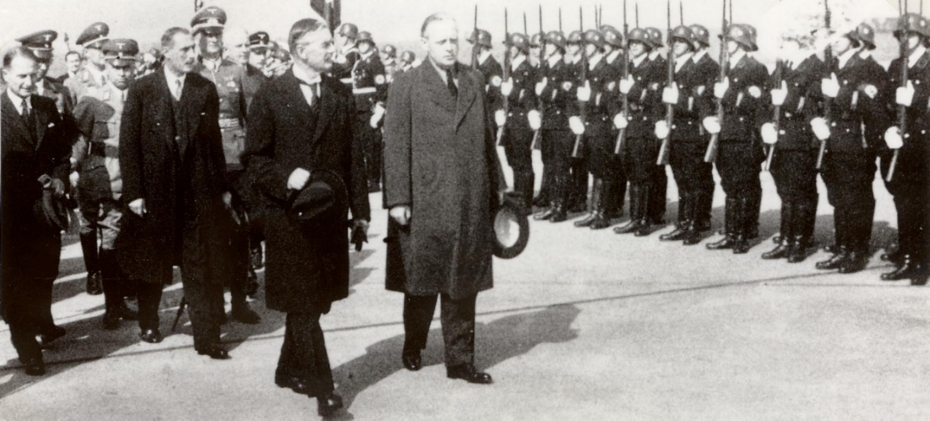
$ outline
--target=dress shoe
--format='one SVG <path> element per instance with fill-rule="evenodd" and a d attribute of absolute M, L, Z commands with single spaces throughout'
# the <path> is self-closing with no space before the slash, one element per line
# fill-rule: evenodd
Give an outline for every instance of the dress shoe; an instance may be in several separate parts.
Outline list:
<path fill-rule="evenodd" d="M 747 238 L 739 235 L 736 239 L 732 249 L 734 254 L 746 254 L 750 250 L 751 246 Z"/>
<path fill-rule="evenodd" d="M 556 212 L 556 206 L 551 206 L 534 215 L 533 219 L 538 221 L 547 220 L 551 219 Z"/>
<path fill-rule="evenodd" d="M 87 277 L 86 290 L 87 294 L 92 295 L 99 295 L 103 293 L 102 281 L 102 277 L 99 271 L 92 273 L 88 273 Z"/>
<path fill-rule="evenodd" d="M 884 281 L 895 281 L 907 279 L 913 279 L 917 274 L 919 267 L 910 255 L 905 255 L 901 256 L 901 263 L 895 270 L 882 274 L 880 278 Z"/>
<path fill-rule="evenodd" d="M 836 253 L 831 256 L 828 260 L 816 263 L 815 267 L 820 270 L 831 270 L 838 269 L 850 259 L 850 253 L 843 248 L 839 248 Z"/>
<path fill-rule="evenodd" d="M 644 222 L 646 223 L 641 224 L 638 229 L 634 232 L 634 236 L 637 237 L 642 237 L 649 236 L 652 232 L 652 225 L 648 222 Z"/>
<path fill-rule="evenodd" d="M 212 359 L 223 360 L 230 359 L 229 352 L 218 345 L 214 344 L 197 350 L 198 355 L 208 355 Z"/>
<path fill-rule="evenodd" d="M 614 233 L 619 234 L 625 234 L 638 232 L 642 226 L 646 224 L 644 220 L 636 219 L 632 219 L 624 224 L 614 228 Z"/>
<path fill-rule="evenodd" d="M 788 263 L 798 263 L 802 262 L 806 259 L 807 255 L 806 247 L 805 242 L 810 240 L 801 239 L 797 240 L 795 245 L 789 252 L 787 259 Z"/>
<path fill-rule="evenodd" d="M 493 383 L 492 377 L 486 373 L 477 371 L 473 365 L 469 364 L 463 364 L 461 365 L 447 368 L 447 377 L 451 379 L 462 379 L 470 383 L 477 384 L 489 384 Z"/>
<path fill-rule="evenodd" d="M 849 254 L 849 259 L 839 267 L 838 272 L 842 274 L 849 274 L 856 273 L 866 268 L 869 260 L 869 256 L 867 252 L 858 252 L 854 251 Z"/>
<path fill-rule="evenodd" d="M 683 223 L 676 226 L 676 229 L 669 233 L 658 236 L 660 241 L 677 241 L 684 240 L 688 235 L 690 223 L 689 221 L 684 221 Z"/>
<path fill-rule="evenodd" d="M 326 396 L 317 397 L 318 405 L 318 415 L 322 417 L 326 417 L 334 414 L 344 407 L 341 396 L 334 394 L 330 394 Z"/>
<path fill-rule="evenodd" d="M 232 307 L 231 314 L 232 318 L 241 323 L 248 324 L 259 324 L 261 321 L 261 317 L 253 310 L 252 310 L 247 302 L 241 302 L 243 303 L 235 304 Z"/>
<path fill-rule="evenodd" d="M 596 212 L 591 212 L 586 215 L 583 219 L 574 222 L 574 226 L 579 228 L 590 227 L 595 221 L 597 217 Z"/>
<path fill-rule="evenodd" d="M 296 393 L 305 395 L 309 395 L 310 389 L 303 379 L 297 376 L 293 376 L 281 374 L 275 374 L 275 384 L 282 388 L 289 388 Z"/>
<path fill-rule="evenodd" d="M 568 219 L 568 215 L 564 207 L 559 206 L 555 211 L 553 215 L 549 218 L 549 222 L 554 223 L 564 222 Z"/>
<path fill-rule="evenodd" d="M 927 284 L 930 277 L 930 273 L 922 267 L 919 268 L 915 277 L 911 279 L 910 285 L 914 286 L 923 286 Z"/>
<path fill-rule="evenodd" d="M 611 225 L 610 218 L 608 218 L 606 214 L 602 212 L 596 212 L 595 215 L 596 215 L 595 219 L 590 226 L 590 229 L 595 230 L 599 230 L 607 228 Z"/>
<path fill-rule="evenodd" d="M 119 328 L 120 324 L 120 317 L 115 310 L 107 310 L 104 315 L 102 320 L 103 330 L 115 330 Z"/>
<path fill-rule="evenodd" d="M 40 347 L 46 347 L 52 342 L 66 335 L 66 330 L 56 325 L 52 325 L 52 326 L 45 328 L 43 332 L 35 336 Z"/>
<path fill-rule="evenodd" d="M 41 357 L 32 358 L 27 360 L 23 362 L 25 374 L 32 376 L 41 376 L 46 373 L 44 361 Z"/>
<path fill-rule="evenodd" d="M 761 258 L 765 260 L 773 260 L 777 259 L 786 258 L 792 252 L 793 248 L 792 246 L 784 242 L 779 242 L 775 248 L 768 252 L 762 254 Z"/>
<path fill-rule="evenodd" d="M 736 242 L 736 237 L 728 235 L 722 239 L 718 241 L 706 244 L 706 248 L 709 250 L 716 250 L 731 249 L 735 246 Z"/>
<path fill-rule="evenodd" d="M 407 370 L 412 371 L 417 371 L 421 369 L 422 365 L 421 356 L 419 351 L 404 351 L 402 355 L 402 361 L 403 365 Z"/>
<path fill-rule="evenodd" d="M 141 340 L 148 343 L 157 343 L 162 342 L 163 338 L 158 329 L 146 329 L 141 332 L 140 337 Z"/>

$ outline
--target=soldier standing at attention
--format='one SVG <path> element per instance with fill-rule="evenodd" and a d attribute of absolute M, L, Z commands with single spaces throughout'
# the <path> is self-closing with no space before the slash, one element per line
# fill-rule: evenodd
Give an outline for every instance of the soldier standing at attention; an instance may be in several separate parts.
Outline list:
<path fill-rule="evenodd" d="M 560 32 L 552 31 L 547 34 L 544 70 L 545 75 L 536 86 L 536 93 L 543 101 L 542 134 L 542 148 L 543 160 L 552 175 L 550 195 L 550 206 L 533 218 L 537 220 L 548 220 L 554 223 L 565 221 L 567 217 L 569 197 L 571 193 L 571 154 L 574 142 L 574 137 L 569 129 L 568 120 L 568 112 L 574 86 L 573 74 L 569 64 L 564 60 L 566 38 Z"/>
<path fill-rule="evenodd" d="M 532 163 L 532 152 L 533 126 L 540 127 L 541 119 L 536 105 L 535 82 L 535 73 L 528 60 L 529 40 L 525 34 L 511 33 L 508 42 L 512 59 L 509 80 L 501 82 L 501 95 L 508 100 L 509 110 L 495 109 L 495 120 L 498 126 L 505 126 L 502 141 L 508 164 L 513 169 L 514 190 L 522 198 L 527 210 L 531 210 L 533 198 L 535 178 Z"/>
<path fill-rule="evenodd" d="M 400 65 L 396 59 L 397 57 L 397 49 L 392 45 L 388 44 L 383 47 L 380 52 L 380 58 L 385 68 L 385 74 L 387 83 L 390 84 L 393 80 L 394 75 L 400 70 Z"/>
<path fill-rule="evenodd" d="M 136 320 L 138 315 L 126 306 L 123 298 L 129 281 L 120 269 L 115 253 L 116 239 L 120 232 L 123 209 L 120 199 L 122 194 L 122 178 L 119 162 L 120 126 L 123 108 L 133 76 L 136 59 L 139 49 L 136 41 L 128 39 L 107 40 L 103 48 L 107 63 L 106 70 L 107 84 L 103 87 L 89 89 L 75 108 L 74 116 L 81 134 L 73 150 L 76 171 L 71 178 L 77 180 L 77 189 L 80 200 L 81 225 L 87 229 L 101 232 L 101 243 L 99 255 L 105 302 L 105 312 L 103 318 L 103 328 L 107 330 L 117 329 L 121 319 Z M 148 297 L 143 294 L 138 298 L 144 301 Z M 151 305 L 143 302 L 140 306 Z"/>
<path fill-rule="evenodd" d="M 583 212 L 587 210 L 588 192 L 588 176 L 587 163 L 583 156 L 579 157 L 572 157 L 570 149 L 569 154 L 571 165 L 571 182 L 569 204 L 567 205 L 570 212 Z M 583 41 L 583 35 L 581 31 L 571 31 L 566 40 L 566 51 L 565 60 L 569 67 L 571 98 L 572 102 L 577 100 L 575 95 L 577 88 L 581 86 L 580 76 L 582 67 Z M 574 144 L 574 138 L 571 143 Z"/>
<path fill-rule="evenodd" d="M 384 114 L 384 103 L 387 98 L 388 86 L 384 67 L 375 49 L 375 43 L 370 32 L 363 31 L 358 34 L 357 45 L 359 55 L 352 70 L 352 85 L 355 98 L 358 121 L 356 136 L 365 152 L 366 169 L 368 177 L 369 192 L 380 192 L 381 164 L 382 150 L 379 127 L 380 121 Z"/>
<path fill-rule="evenodd" d="M 726 113 L 722 125 L 715 116 L 705 118 L 703 124 L 707 132 L 720 134 L 719 152 L 716 162 L 726 196 L 725 225 L 725 237 L 719 241 L 707 244 L 708 250 L 732 249 L 735 254 L 744 254 L 750 249 L 749 240 L 758 236 L 759 209 L 757 204 L 761 202 L 762 189 L 759 175 L 765 156 L 757 132 L 766 119 L 766 111 L 770 102 L 763 88 L 769 76 L 767 68 L 746 53 L 757 50 L 753 32 L 747 25 L 734 24 L 729 27 L 724 40 L 730 55 L 728 78 L 714 86 L 714 94 L 723 104 Z"/>
<path fill-rule="evenodd" d="M 628 179 L 620 159 L 612 159 L 614 179 L 612 181 L 612 190 L 610 195 L 607 199 L 607 211 L 608 217 L 612 219 L 621 217 L 625 201 L 627 190 Z M 602 25 L 601 30 L 604 35 L 605 44 L 604 48 L 605 62 L 611 67 L 613 67 L 618 78 L 622 77 L 623 71 L 623 51 L 624 45 L 623 34 L 610 25 Z M 611 136 L 616 140 L 619 132 L 614 125 L 611 125 Z"/>
<path fill-rule="evenodd" d="M 358 27 L 354 24 L 350 23 L 343 23 L 338 29 L 335 34 L 335 42 L 336 50 L 331 74 L 343 83 L 348 85 L 352 85 L 352 72 L 359 57 L 359 52 L 357 48 L 357 40 L 359 33 Z"/>
<path fill-rule="evenodd" d="M 215 84 L 219 100 L 219 124 L 222 134 L 222 141 L 226 167 L 227 180 L 235 202 L 239 206 L 247 205 L 249 188 L 245 178 L 240 156 L 245 147 L 245 121 L 247 104 L 243 87 L 244 67 L 222 57 L 224 27 L 227 17 L 223 10 L 214 6 L 209 6 L 198 12 L 191 21 L 193 35 L 198 47 L 199 65 L 195 67 L 195 71 Z M 261 319 L 250 307 L 246 299 L 249 282 L 254 282 L 255 273 L 249 270 L 249 226 L 236 226 L 238 227 L 230 232 L 230 240 L 226 282 L 231 294 L 231 315 L 235 320 L 248 324 L 258 324 Z"/>
<path fill-rule="evenodd" d="M 413 68 L 413 64 L 416 58 L 415 52 L 407 51 L 403 51 L 400 56 L 400 67 L 399 72 L 405 72 L 410 70 Z"/>

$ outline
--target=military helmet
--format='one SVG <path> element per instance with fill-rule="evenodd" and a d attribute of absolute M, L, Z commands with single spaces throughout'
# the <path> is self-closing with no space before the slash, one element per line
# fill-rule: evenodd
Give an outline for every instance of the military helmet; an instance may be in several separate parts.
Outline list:
<path fill-rule="evenodd" d="M 492 47 L 492 39 L 491 35 L 488 31 L 481 29 L 477 29 L 473 31 L 468 40 L 468 42 L 473 44 L 477 41 L 478 45 L 490 48 Z"/>
<path fill-rule="evenodd" d="M 928 23 L 927 19 L 917 14 L 911 13 L 907 13 L 899 18 L 897 25 L 897 29 L 894 32 L 894 36 L 900 39 L 905 32 L 912 32 L 918 34 L 926 39 L 930 39 L 930 23 Z"/>
<path fill-rule="evenodd" d="M 629 31 L 627 43 L 635 42 L 639 42 L 645 46 L 649 49 L 653 49 L 653 44 L 649 41 L 649 36 L 645 29 L 635 28 Z"/>
<path fill-rule="evenodd" d="M 613 46 L 621 49 L 624 45 L 623 35 L 619 31 L 612 27 L 608 25 L 602 26 L 602 31 L 604 35 L 604 39 L 606 43 Z"/>
<path fill-rule="evenodd" d="M 80 45 L 86 48 L 91 48 L 98 49 L 102 48 L 104 41 L 108 40 L 109 28 L 107 24 L 103 22 L 96 22 L 85 29 L 79 36 L 76 41 L 76 45 Z"/>
<path fill-rule="evenodd" d="M 754 29 L 752 29 L 746 25 L 740 24 L 731 24 L 727 29 L 725 37 L 721 35 L 720 37 L 727 40 L 731 40 L 744 47 L 748 51 L 755 51 L 758 49 L 756 46 L 753 34 Z"/>
<path fill-rule="evenodd" d="M 707 28 L 701 25 L 695 24 L 688 27 L 691 31 L 692 35 L 692 41 L 697 42 L 702 44 L 706 47 L 710 46 L 709 36 L 709 32 Z"/>
<path fill-rule="evenodd" d="M 860 42 L 869 50 L 873 50 L 877 47 L 874 40 L 875 32 L 874 28 L 864 22 L 857 27 L 855 31 L 855 35 Z"/>
<path fill-rule="evenodd" d="M 509 45 L 515 47 L 524 52 L 527 52 L 529 49 L 529 40 L 525 34 L 519 33 L 510 33 Z"/>
<path fill-rule="evenodd" d="M 581 31 L 572 31 L 568 36 L 566 42 L 568 44 L 579 44 L 581 43 L 583 39 L 583 35 Z"/>
<path fill-rule="evenodd" d="M 52 43 L 58 36 L 57 32 L 50 30 L 44 30 L 21 37 L 16 40 L 22 44 L 25 47 L 32 51 L 36 58 L 42 61 L 47 61 L 51 59 L 53 50 Z"/>
<path fill-rule="evenodd" d="M 541 43 L 545 35 L 546 34 L 540 33 L 535 33 L 530 39 L 530 46 L 533 48 L 537 48 L 541 47 Z"/>
<path fill-rule="evenodd" d="M 563 33 L 559 31 L 551 31 L 546 34 L 546 42 L 548 43 L 564 49 L 566 43 L 566 39 Z"/>
<path fill-rule="evenodd" d="M 374 41 L 371 33 L 367 31 L 363 31 L 359 32 L 356 39 L 358 43 L 367 42 L 371 44 L 372 46 L 376 45 L 375 41 Z"/>
<path fill-rule="evenodd" d="M 604 33 L 605 32 L 608 30 L 615 30 L 617 29 L 613 26 L 608 24 L 603 24 L 598 28 L 600 32 Z"/>
<path fill-rule="evenodd" d="M 648 36 L 648 41 L 652 46 L 654 48 L 660 48 L 664 46 L 663 38 L 662 33 L 658 28 L 649 27 L 644 29 Z"/>
<path fill-rule="evenodd" d="M 337 29 L 337 34 L 348 38 L 355 39 L 359 36 L 359 32 L 358 28 L 355 24 L 349 23 L 344 23 Z"/>
<path fill-rule="evenodd" d="M 693 48 L 693 44 L 694 36 L 691 30 L 688 26 L 678 26 L 672 30 L 672 31 L 669 35 L 669 42 L 670 44 L 677 40 L 687 43 L 692 50 Z"/>
<path fill-rule="evenodd" d="M 396 47 L 395 46 L 389 44 L 385 44 L 381 50 L 383 53 L 392 58 L 395 58 L 397 53 Z"/>
<path fill-rule="evenodd" d="M 400 56 L 400 60 L 407 63 L 412 63 L 415 61 L 416 57 L 414 53 L 410 51 L 403 51 Z"/>
<path fill-rule="evenodd" d="M 845 37 L 850 41 L 852 49 L 853 48 L 858 48 L 861 46 L 861 42 L 855 29 L 854 29 L 842 35 Z"/>
<path fill-rule="evenodd" d="M 601 32 L 591 29 L 584 32 L 584 40 L 586 44 L 591 44 L 596 46 L 599 48 L 603 48 L 605 44 L 604 36 Z"/>

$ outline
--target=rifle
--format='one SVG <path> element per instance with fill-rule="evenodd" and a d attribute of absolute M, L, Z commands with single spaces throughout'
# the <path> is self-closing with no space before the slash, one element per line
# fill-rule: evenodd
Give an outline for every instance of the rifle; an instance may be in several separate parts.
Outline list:
<path fill-rule="evenodd" d="M 579 7 L 579 20 L 580 30 L 582 34 L 581 55 L 581 69 L 578 87 L 580 88 L 584 86 L 587 78 L 587 68 L 588 66 L 584 41 L 583 11 L 581 7 Z M 572 158 L 582 158 L 582 148 L 583 134 L 577 135 L 572 152 Z M 586 102 L 579 100 L 580 114 L 580 119 L 583 125 L 586 118 Z"/>
<path fill-rule="evenodd" d="M 728 28 L 726 9 L 727 4 L 726 0 L 723 0 L 722 25 L 722 35 L 720 53 L 720 72 L 718 82 L 723 83 L 727 77 L 727 70 L 729 66 L 729 53 L 727 47 L 726 33 Z M 715 161 L 717 155 L 720 133 L 716 133 L 711 135 L 710 141 L 704 157 L 704 162 L 711 163 Z M 722 130 L 725 113 L 722 99 L 715 99 L 716 107 L 716 115 Z"/>
<path fill-rule="evenodd" d="M 639 24 L 639 19 L 638 2 L 636 2 L 635 5 L 635 25 L 638 29 L 640 27 Z"/>
<path fill-rule="evenodd" d="M 558 17 L 559 15 L 559 30 L 560 34 L 563 30 L 562 25 L 562 13 L 561 8 L 557 9 L 559 10 Z"/>
<path fill-rule="evenodd" d="M 473 69 L 477 69 L 478 51 L 479 51 L 478 40 L 478 7 L 476 3 L 475 7 L 474 18 L 474 27 L 473 34 L 474 40 L 473 44 L 471 62 L 471 66 Z"/>
<path fill-rule="evenodd" d="M 505 7 L 505 39 L 504 44 L 506 49 L 504 57 L 502 80 L 505 82 L 509 80 L 510 76 L 511 58 L 511 46 L 509 30 L 508 13 L 507 9 Z M 509 112 L 509 100 L 508 96 L 501 94 L 502 102 L 502 107 L 506 117 Z M 500 146 L 503 138 L 506 121 L 505 124 L 500 126 L 497 133 L 497 145 Z"/>
<path fill-rule="evenodd" d="M 903 35 L 900 42 L 900 54 L 901 76 L 900 86 L 906 89 L 908 78 L 908 67 L 907 36 Z M 899 132 L 903 138 L 907 129 L 907 106 L 899 105 L 897 111 L 898 124 Z M 900 148 L 894 150 L 893 154 L 885 180 L 890 183 L 893 179 L 894 174 L 899 156 Z M 905 1 L 902 17 L 904 26 L 903 31 L 906 35 L 909 30 L 907 18 L 907 5 Z"/>
<path fill-rule="evenodd" d="M 527 13 L 523 12 L 523 18 L 524 34 L 526 34 L 529 38 L 529 33 L 527 27 L 528 29 L 527 22 L 526 14 Z"/>
<path fill-rule="evenodd" d="M 825 77 L 829 78 L 831 76 L 832 68 L 832 47 L 828 44 L 824 53 L 824 60 L 827 65 Z M 829 128 L 829 119 L 831 118 L 832 112 L 833 98 L 825 96 L 824 111 L 824 118 Z M 827 140 L 821 140 L 816 165 L 817 171 L 822 169 L 823 158 L 826 150 Z M 829 6 L 828 0 L 824 0 L 825 10 L 825 25 L 828 37 L 831 25 L 831 12 Z"/>
<path fill-rule="evenodd" d="M 63 40 L 66 45 L 67 51 L 70 53 L 72 50 L 69 41 L 69 37 L 67 33 L 64 33 L 63 36 Z"/>
<path fill-rule="evenodd" d="M 542 9 L 540 4 L 539 9 L 539 20 L 540 42 L 539 67 L 538 66 L 539 71 L 543 78 L 547 77 L 545 70 L 546 60 L 546 35 L 543 29 Z M 539 149 L 539 144 L 540 130 L 536 130 L 534 133 L 531 150 Z M 537 108 L 541 117 L 544 109 L 544 104 L 541 95 L 537 95 Z M 537 76 L 537 82 L 539 79 Z"/>
<path fill-rule="evenodd" d="M 614 154 L 622 158 L 624 148 L 626 128 L 619 129 L 619 131 L 615 145 Z M 628 79 L 630 74 L 630 65 L 629 46 L 627 41 L 627 45 L 623 51 L 623 60 L 622 80 Z M 623 0 L 623 32 L 624 40 L 628 40 L 629 30 L 627 20 L 627 1 Z M 621 94 L 622 98 L 622 112 L 624 118 L 629 118 L 629 99 L 627 94 Z"/>
<path fill-rule="evenodd" d="M 780 127 L 780 122 L 781 106 L 779 105 L 774 107 L 773 124 L 775 130 L 776 142 L 771 145 L 768 150 L 766 160 L 764 166 L 764 171 L 770 171 L 770 167 L 773 159 L 775 146 L 778 140 Z M 783 59 L 778 59 L 776 63 L 776 67 L 774 76 L 776 89 L 781 89 L 782 84 L 784 61 Z"/>
<path fill-rule="evenodd" d="M 668 165 L 669 153 L 669 147 L 671 132 L 674 116 L 674 106 L 671 104 L 666 104 L 666 116 L 665 118 L 669 133 L 662 141 L 657 160 L 656 165 L 663 166 Z M 667 86 L 670 87 L 674 84 L 675 62 L 674 50 L 672 46 L 671 8 L 669 0 L 667 0 L 667 31 L 668 37 L 667 66 Z"/>

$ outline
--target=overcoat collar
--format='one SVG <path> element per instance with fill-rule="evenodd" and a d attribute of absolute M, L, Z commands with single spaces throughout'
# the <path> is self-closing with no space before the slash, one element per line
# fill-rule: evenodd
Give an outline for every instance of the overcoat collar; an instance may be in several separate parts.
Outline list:
<path fill-rule="evenodd" d="M 311 139 L 311 143 L 314 144 L 320 139 L 329 125 L 333 120 L 337 107 L 337 102 L 336 93 L 333 88 L 333 80 L 327 74 L 321 75 L 320 90 L 319 115 Z M 290 69 L 280 77 L 284 86 L 285 104 L 292 104 L 305 114 L 309 114 L 311 111 L 310 105 L 306 101 L 300 88 L 300 83 L 297 77 L 293 74 L 293 69 Z"/>
<path fill-rule="evenodd" d="M 457 129 L 464 119 L 476 99 L 478 90 L 472 78 L 468 76 L 466 68 L 458 63 L 455 64 L 455 72 L 458 76 L 458 94 L 457 99 L 453 98 L 434 65 L 428 59 L 423 61 L 417 69 L 419 82 L 428 89 L 430 94 L 430 100 L 454 115 L 455 128 Z"/>

